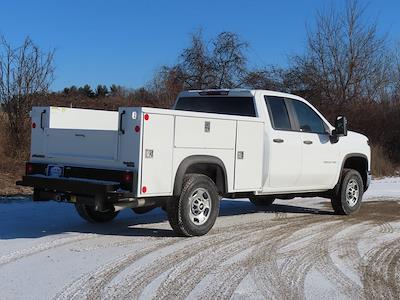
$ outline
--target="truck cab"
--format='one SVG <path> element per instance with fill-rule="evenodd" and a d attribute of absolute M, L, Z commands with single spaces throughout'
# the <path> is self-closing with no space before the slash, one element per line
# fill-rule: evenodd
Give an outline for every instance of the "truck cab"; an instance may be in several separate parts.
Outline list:
<path fill-rule="evenodd" d="M 319 111 L 303 98 L 289 94 L 266 90 L 187 90 L 179 94 L 171 110 L 142 107 L 122 107 L 116 112 L 50 107 L 34 107 L 31 112 L 32 122 L 31 158 L 27 165 L 27 173 L 18 184 L 34 187 L 34 200 L 56 200 L 74 203 L 79 214 L 85 219 L 92 222 L 103 222 L 112 220 L 121 208 L 131 208 L 139 214 L 161 205 L 165 208 L 172 228 L 180 235 L 189 236 L 205 234 L 211 229 L 218 214 L 220 197 L 232 198 L 247 197 L 256 205 L 270 205 L 277 198 L 287 199 L 299 196 L 304 197 L 318 196 L 330 198 L 334 211 L 339 214 L 349 214 L 357 212 L 361 204 L 362 195 L 370 184 L 370 150 L 367 137 L 347 130 L 347 119 L 340 116 L 332 126 Z"/>
<path fill-rule="evenodd" d="M 343 164 L 351 157 L 352 166 L 356 165 L 362 177 L 366 188 L 368 188 L 370 177 L 370 149 L 367 137 L 355 132 L 343 130 L 343 126 L 347 126 L 345 118 L 340 118 L 342 128 L 340 132 L 326 120 L 322 114 L 303 98 L 294 95 L 278 92 L 259 90 L 237 90 L 236 93 L 230 93 L 231 97 L 217 96 L 217 91 L 210 91 L 207 98 L 207 91 L 194 91 L 184 92 L 180 94 L 173 109 L 191 111 L 241 115 L 260 119 L 264 122 L 262 191 L 257 194 L 270 194 L 297 193 L 313 191 L 322 191 L 332 189 L 337 183 L 342 169 L 350 164 Z M 226 93 L 226 91 L 218 91 L 222 94 Z"/>

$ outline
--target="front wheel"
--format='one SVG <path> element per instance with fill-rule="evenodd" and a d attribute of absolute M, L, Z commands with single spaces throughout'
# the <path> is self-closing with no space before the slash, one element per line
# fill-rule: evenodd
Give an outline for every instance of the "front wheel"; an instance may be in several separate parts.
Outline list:
<path fill-rule="evenodd" d="M 336 214 L 345 215 L 352 214 L 356 212 L 360 209 L 364 188 L 363 182 L 361 176 L 358 171 L 351 169 L 344 169 L 343 171 L 341 183 L 337 193 L 332 196 L 331 201 L 332 207 Z"/>
<path fill-rule="evenodd" d="M 92 223 L 103 223 L 108 222 L 112 220 L 117 216 L 119 212 L 118 211 L 110 210 L 112 209 L 105 211 L 95 211 L 94 206 L 90 206 L 82 204 L 77 203 L 76 202 L 75 207 L 79 215 L 85 220 Z"/>
<path fill-rule="evenodd" d="M 219 200 L 220 198 L 216 187 L 213 181 L 208 176 L 197 174 L 192 174 L 185 176 L 180 198 L 171 198 L 167 203 L 167 212 L 170 225 L 177 234 L 184 236 L 200 236 L 206 234 L 213 226 L 219 213 Z"/>

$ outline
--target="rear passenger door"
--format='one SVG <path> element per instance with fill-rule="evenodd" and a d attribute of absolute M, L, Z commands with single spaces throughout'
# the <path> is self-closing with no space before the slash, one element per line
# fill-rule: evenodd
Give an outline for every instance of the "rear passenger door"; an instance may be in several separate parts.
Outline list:
<path fill-rule="evenodd" d="M 339 151 L 337 143 L 331 143 L 330 139 L 329 128 L 316 112 L 306 103 L 298 100 L 288 99 L 289 109 L 293 109 L 293 114 L 295 118 L 296 126 L 299 132 L 298 133 L 301 138 L 302 150 L 302 169 L 298 184 L 303 187 L 321 189 L 330 188 L 333 184 L 338 166 L 338 159 Z"/>
<path fill-rule="evenodd" d="M 272 129 L 270 136 L 266 137 L 267 148 L 269 148 L 268 171 L 268 186 L 274 188 L 283 188 L 287 187 L 292 188 L 298 186 L 298 180 L 300 176 L 302 159 L 301 153 L 302 149 L 300 134 L 294 130 L 294 124 L 292 124 L 286 104 L 285 99 L 281 97 L 269 96 L 265 96 L 265 100 L 271 120 Z"/>

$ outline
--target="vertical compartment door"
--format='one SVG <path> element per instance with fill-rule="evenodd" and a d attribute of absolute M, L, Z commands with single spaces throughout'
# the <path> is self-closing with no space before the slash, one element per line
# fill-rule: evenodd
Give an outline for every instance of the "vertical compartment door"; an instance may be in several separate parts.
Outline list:
<path fill-rule="evenodd" d="M 262 186 L 263 149 L 263 123 L 257 122 L 237 121 L 236 147 L 235 158 L 235 170 L 234 189 L 238 191 L 251 191 L 260 190 Z"/>
<path fill-rule="evenodd" d="M 141 196 L 152 195 L 172 195 L 172 172 L 173 150 L 174 128 L 174 117 L 170 115 L 166 115 L 150 113 L 144 113 L 143 118 L 143 134 L 142 151 L 141 182 L 141 189 L 140 187 Z"/>

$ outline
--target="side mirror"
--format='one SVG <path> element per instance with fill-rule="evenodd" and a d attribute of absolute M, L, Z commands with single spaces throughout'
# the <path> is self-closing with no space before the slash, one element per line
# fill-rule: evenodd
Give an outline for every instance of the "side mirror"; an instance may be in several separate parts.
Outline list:
<path fill-rule="evenodd" d="M 346 117 L 342 116 L 338 116 L 335 121 L 335 128 L 332 134 L 338 137 L 341 136 L 347 136 L 347 121 Z"/>

